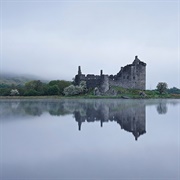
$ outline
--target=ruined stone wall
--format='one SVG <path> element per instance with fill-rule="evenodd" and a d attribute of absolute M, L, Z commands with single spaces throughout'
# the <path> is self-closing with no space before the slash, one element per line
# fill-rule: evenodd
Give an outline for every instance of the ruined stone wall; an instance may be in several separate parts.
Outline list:
<path fill-rule="evenodd" d="M 109 83 L 112 86 L 117 86 L 125 88 L 134 89 L 136 89 L 145 90 L 146 86 L 146 67 L 142 64 L 136 64 L 138 65 L 131 64 L 133 65 L 128 65 L 124 67 L 121 68 L 120 72 L 116 75 L 110 78 Z"/>
<path fill-rule="evenodd" d="M 108 75 L 103 75 L 99 76 L 97 75 L 89 74 L 86 76 L 82 74 L 80 75 L 76 75 L 75 82 L 76 85 L 79 85 L 81 81 L 86 81 L 87 88 L 92 88 L 99 87 L 100 92 L 105 92 L 109 90 L 109 79 Z"/>
<path fill-rule="evenodd" d="M 146 88 L 146 67 L 141 65 L 139 66 L 137 66 L 136 69 L 136 76 L 135 74 L 136 79 L 135 84 L 138 90 L 139 89 L 145 90 Z"/>
<path fill-rule="evenodd" d="M 100 88 L 100 92 L 104 93 L 105 92 L 109 90 L 109 79 L 108 75 L 101 75 L 101 79 L 99 87 Z"/>
<path fill-rule="evenodd" d="M 87 88 L 94 88 L 99 86 L 101 81 L 101 77 L 97 75 L 90 75 L 89 73 L 86 77 L 86 82 Z"/>
<path fill-rule="evenodd" d="M 121 69 L 117 74 L 113 76 L 114 75 L 107 76 L 109 75 L 103 75 L 102 70 L 101 71 L 100 75 L 88 74 L 86 77 L 85 75 L 81 73 L 81 69 L 79 65 L 78 73 L 75 77 L 75 85 L 80 85 L 78 84 L 82 81 L 86 81 L 87 88 L 92 88 L 99 87 L 101 92 L 105 92 L 109 90 L 109 86 L 117 86 L 125 88 L 134 89 L 145 90 L 146 86 L 146 64 L 138 59 L 137 55 L 135 58 L 135 59 L 132 64 L 126 65 L 126 66 L 121 68 Z"/>

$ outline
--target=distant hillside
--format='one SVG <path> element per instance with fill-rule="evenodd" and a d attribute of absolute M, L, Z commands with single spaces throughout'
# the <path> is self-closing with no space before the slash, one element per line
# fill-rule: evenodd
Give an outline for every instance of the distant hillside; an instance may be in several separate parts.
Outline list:
<path fill-rule="evenodd" d="M 7 85 L 7 86 L 11 85 L 15 85 L 15 86 L 19 85 L 21 86 L 25 84 L 27 82 L 34 80 L 40 80 L 38 77 L 26 75 L 22 75 L 8 74 L 2 74 L 0 77 L 0 83 L 1 87 L 3 85 Z"/>

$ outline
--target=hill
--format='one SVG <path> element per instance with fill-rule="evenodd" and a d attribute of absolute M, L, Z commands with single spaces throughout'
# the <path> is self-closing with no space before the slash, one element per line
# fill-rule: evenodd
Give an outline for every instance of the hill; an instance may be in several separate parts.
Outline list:
<path fill-rule="evenodd" d="M 15 86 L 22 86 L 27 82 L 34 80 L 38 80 L 39 78 L 35 76 L 28 75 L 24 75 L 10 74 L 2 74 L 0 77 L 0 87 L 5 87 L 14 85 Z"/>

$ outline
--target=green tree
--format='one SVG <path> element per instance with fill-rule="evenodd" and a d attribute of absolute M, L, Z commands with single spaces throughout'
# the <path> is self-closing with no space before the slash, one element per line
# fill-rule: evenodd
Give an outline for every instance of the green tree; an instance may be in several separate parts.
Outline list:
<path fill-rule="evenodd" d="M 168 93 L 173 94 L 180 94 L 180 89 L 176 88 L 178 87 L 175 87 L 168 89 Z"/>
<path fill-rule="evenodd" d="M 10 94 L 11 89 L 9 88 L 0 88 L 0 96 L 9 96 Z"/>
<path fill-rule="evenodd" d="M 59 89 L 59 90 L 58 94 L 63 95 L 64 88 L 65 88 L 71 85 L 72 83 L 70 81 L 60 80 L 53 80 L 49 82 L 48 86 L 52 86 L 57 85 Z"/>
<path fill-rule="evenodd" d="M 59 93 L 59 87 L 56 85 L 52 85 L 54 86 L 49 86 L 47 92 L 48 90 L 48 95 L 58 95 Z"/>
<path fill-rule="evenodd" d="M 45 87 L 44 83 L 43 83 L 39 80 L 32 80 L 34 81 L 27 82 L 25 85 L 25 91 L 27 92 L 29 92 L 24 94 L 28 94 L 30 92 L 30 93 L 34 91 L 35 93 L 36 90 L 38 96 L 39 95 L 44 95 L 44 85 Z M 29 91 L 32 90 L 33 90 L 33 91 Z"/>
<path fill-rule="evenodd" d="M 159 82 L 157 86 L 157 90 L 158 90 L 160 94 L 166 93 L 168 87 L 167 83 L 163 82 Z"/>
<path fill-rule="evenodd" d="M 38 94 L 38 92 L 36 90 L 32 89 L 28 90 L 26 90 L 24 94 L 24 96 L 37 96 Z"/>

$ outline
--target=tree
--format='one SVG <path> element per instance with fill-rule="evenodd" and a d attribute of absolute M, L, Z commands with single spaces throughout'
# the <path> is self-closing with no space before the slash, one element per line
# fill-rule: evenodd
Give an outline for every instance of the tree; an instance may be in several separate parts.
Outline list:
<path fill-rule="evenodd" d="M 70 81 L 60 80 L 53 80 L 49 82 L 48 86 L 52 86 L 57 85 L 59 89 L 58 95 L 59 94 L 61 94 L 62 96 L 64 89 L 65 88 L 71 85 L 71 82 Z"/>
<path fill-rule="evenodd" d="M 37 91 L 33 89 L 29 89 L 31 90 L 27 90 L 24 94 L 24 96 L 38 96 L 39 95 Z"/>
<path fill-rule="evenodd" d="M 173 94 L 180 94 L 180 89 L 176 88 L 178 87 L 175 87 L 168 89 L 168 93 Z"/>
<path fill-rule="evenodd" d="M 58 95 L 59 93 L 59 87 L 56 85 L 52 85 L 54 86 L 49 86 L 47 92 L 48 90 L 48 95 Z"/>
<path fill-rule="evenodd" d="M 39 80 L 32 80 L 34 81 L 27 82 L 25 85 L 26 92 L 28 92 L 27 95 L 30 91 L 30 94 L 33 92 L 38 95 L 44 95 L 44 84 Z"/>
<path fill-rule="evenodd" d="M 159 82 L 157 86 L 157 90 L 158 90 L 160 94 L 162 94 L 166 92 L 168 87 L 167 83 L 163 82 Z"/>
<path fill-rule="evenodd" d="M 0 88 L 0 96 L 9 96 L 10 94 L 11 89 L 9 88 Z"/>
<path fill-rule="evenodd" d="M 82 87 L 78 86 L 71 85 L 67 87 L 64 89 L 64 93 L 66 97 L 67 96 L 78 95 L 82 93 L 83 91 Z"/>
<path fill-rule="evenodd" d="M 11 89 L 10 94 L 12 96 L 19 95 L 19 91 L 16 89 Z"/>
<path fill-rule="evenodd" d="M 79 86 L 71 85 L 65 88 L 63 92 L 66 96 L 71 95 L 69 96 L 73 95 L 76 95 L 83 94 L 87 92 L 86 82 L 85 81 L 81 81 Z"/>
<path fill-rule="evenodd" d="M 81 87 L 82 91 L 82 93 L 86 93 L 87 92 L 87 88 L 86 81 L 81 81 L 79 86 Z"/>

